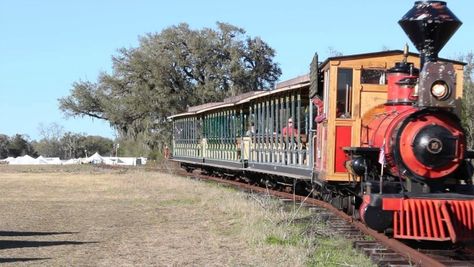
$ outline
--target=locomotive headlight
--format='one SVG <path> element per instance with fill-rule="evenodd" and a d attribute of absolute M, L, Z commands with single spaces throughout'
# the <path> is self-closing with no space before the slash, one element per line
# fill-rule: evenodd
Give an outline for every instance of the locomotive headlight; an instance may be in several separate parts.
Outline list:
<path fill-rule="evenodd" d="M 431 88 L 431 94 L 438 100 L 444 100 L 448 98 L 450 94 L 450 90 L 447 84 L 443 81 L 437 81 L 435 82 L 434 82 Z"/>

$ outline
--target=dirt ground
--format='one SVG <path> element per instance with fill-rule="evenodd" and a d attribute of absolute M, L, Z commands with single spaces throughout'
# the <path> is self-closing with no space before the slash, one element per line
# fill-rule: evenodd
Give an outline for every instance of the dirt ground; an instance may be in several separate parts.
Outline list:
<path fill-rule="evenodd" d="M 60 169 L 47 168 L 38 170 L 25 167 L 0 166 L 0 262 L 13 265 L 84 266 L 184 266 L 251 266 L 302 265 L 305 259 L 289 260 L 281 248 L 266 249 L 252 244 L 252 237 L 241 235 L 246 228 L 241 223 L 250 220 L 245 218 L 245 207 L 234 207 L 233 192 L 187 179 L 161 173 L 127 170 L 104 170 L 92 168 Z"/>

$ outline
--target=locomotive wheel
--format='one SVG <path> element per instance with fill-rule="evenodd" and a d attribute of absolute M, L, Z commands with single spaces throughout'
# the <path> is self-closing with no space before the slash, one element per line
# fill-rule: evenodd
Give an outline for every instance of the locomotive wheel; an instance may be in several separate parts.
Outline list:
<path fill-rule="evenodd" d="M 343 206 L 342 202 L 343 202 L 341 197 L 339 196 L 335 196 L 330 199 L 330 204 L 336 208 L 340 210 L 344 209 L 341 207 Z"/>
<path fill-rule="evenodd" d="M 357 211 L 357 201 L 355 196 L 346 196 L 340 195 L 334 196 L 330 196 L 330 194 L 327 194 L 325 201 L 329 202 L 331 205 L 351 216 L 357 216 L 358 212 Z"/>
<path fill-rule="evenodd" d="M 320 190 L 321 190 L 320 195 L 321 195 L 321 199 L 326 202 L 332 204 L 333 201 L 336 196 L 329 186 L 325 185 L 323 185 Z"/>
<path fill-rule="evenodd" d="M 297 195 L 308 195 L 309 192 L 306 187 L 306 184 L 302 182 L 297 182 L 295 185 L 295 186 L 294 190 Z"/>
<path fill-rule="evenodd" d="M 330 192 L 325 191 L 323 192 L 322 192 L 321 196 L 322 200 L 328 203 L 332 203 L 331 202 L 333 198 L 332 193 Z"/>
<path fill-rule="evenodd" d="M 321 200 L 323 199 L 322 192 L 322 187 L 321 187 L 318 185 L 313 184 L 312 191 L 313 192 L 312 195 L 313 198 Z"/>
<path fill-rule="evenodd" d="M 349 215 L 352 215 L 348 212 L 351 212 L 352 208 L 350 207 L 352 206 L 351 201 L 351 197 L 349 196 L 345 196 L 340 195 L 333 197 L 330 201 L 331 205 L 332 205 L 338 209 L 341 210 Z"/>
<path fill-rule="evenodd" d="M 342 197 L 341 198 L 341 205 L 342 211 L 343 211 L 349 215 L 353 215 L 349 213 L 351 209 L 351 201 L 350 196 L 344 196 Z"/>
<path fill-rule="evenodd" d="M 345 206 L 344 212 L 351 216 L 355 217 L 358 215 L 357 208 L 357 200 L 356 196 L 348 196 L 344 198 L 347 199 L 347 206 Z"/>

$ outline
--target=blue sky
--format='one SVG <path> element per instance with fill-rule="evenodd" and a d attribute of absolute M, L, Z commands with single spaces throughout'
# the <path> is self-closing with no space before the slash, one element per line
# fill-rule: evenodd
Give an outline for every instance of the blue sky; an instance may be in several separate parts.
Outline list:
<path fill-rule="evenodd" d="M 11 1 L 1 0 L 0 5 L 0 96 L 1 100 L 0 133 L 10 135 L 18 133 L 27 135 L 32 139 L 40 139 L 39 125 L 59 124 L 67 131 L 114 138 L 114 132 L 105 122 L 88 118 L 65 118 L 58 108 L 58 99 L 68 95 L 74 81 L 84 80 L 95 81 L 100 71 L 111 72 L 111 56 L 117 54 L 117 48 L 138 46 L 138 37 L 151 32 L 159 32 L 169 26 L 185 22 L 193 28 L 214 27 L 216 21 L 226 22 L 244 28 L 249 36 L 259 36 L 277 51 L 275 61 L 279 63 L 283 73 L 281 81 L 307 73 L 312 56 L 317 51 L 322 60 L 328 56 L 330 47 L 346 55 L 379 51 L 385 48 L 400 49 L 409 41 L 396 22 L 413 6 L 414 1 L 403 0 L 327 1 L 255 1 L 244 0 L 234 1 L 183 1 L 179 0 L 153 1 L 138 0 L 132 1 L 109 0 L 53 1 Z M 441 52 L 439 56 L 453 58 L 474 50 L 474 29 L 473 0 L 448 1 L 448 6 L 464 24 Z M 410 43 L 411 52 L 415 50 Z"/>

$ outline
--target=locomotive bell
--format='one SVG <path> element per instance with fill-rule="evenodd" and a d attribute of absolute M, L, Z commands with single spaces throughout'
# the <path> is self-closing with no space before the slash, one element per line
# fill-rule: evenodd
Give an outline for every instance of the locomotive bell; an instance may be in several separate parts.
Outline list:
<path fill-rule="evenodd" d="M 425 62 L 433 62 L 437 60 L 439 52 L 461 25 L 463 23 L 448 9 L 446 2 L 440 1 L 416 1 L 412 9 L 405 14 L 399 22 L 400 25 L 418 50 L 420 51 L 421 61 L 420 67 L 423 67 Z"/>

